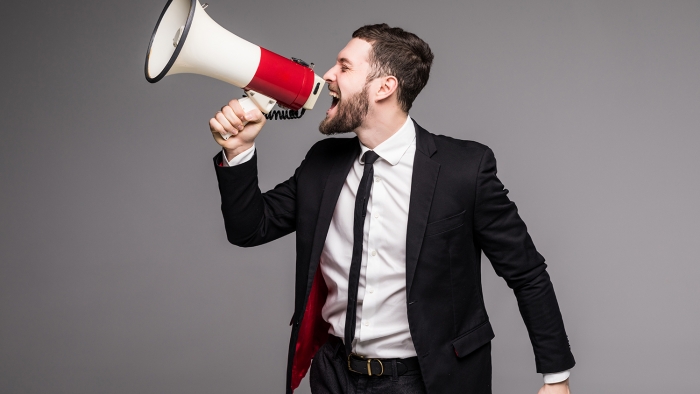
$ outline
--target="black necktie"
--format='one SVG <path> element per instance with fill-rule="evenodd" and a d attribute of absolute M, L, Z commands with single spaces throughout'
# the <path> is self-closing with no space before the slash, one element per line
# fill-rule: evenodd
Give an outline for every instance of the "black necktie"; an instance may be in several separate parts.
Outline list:
<path fill-rule="evenodd" d="M 380 157 L 374 152 L 370 150 L 364 153 L 364 171 L 357 191 L 355 205 L 353 231 L 353 248 L 349 275 L 348 296 L 348 300 L 345 327 L 345 334 L 344 338 L 346 353 L 348 356 L 352 350 L 352 342 L 354 338 L 356 323 L 356 314 L 358 290 L 363 248 L 363 232 L 364 222 L 367 210 L 368 201 L 372 185 L 373 173 L 373 163 Z"/>

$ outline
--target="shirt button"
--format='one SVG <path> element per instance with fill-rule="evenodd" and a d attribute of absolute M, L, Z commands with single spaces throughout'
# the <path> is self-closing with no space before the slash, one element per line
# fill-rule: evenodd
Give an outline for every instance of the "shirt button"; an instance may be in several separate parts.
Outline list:
<path fill-rule="evenodd" d="M 376 256 L 377 254 L 376 250 L 372 250 L 371 253 L 372 256 Z"/>
<path fill-rule="evenodd" d="M 374 178 L 375 182 L 380 182 L 381 178 L 377 177 Z"/>
<path fill-rule="evenodd" d="M 368 287 L 368 291 L 369 293 L 373 293 L 374 291 L 373 287 L 369 286 L 371 287 Z"/>
<path fill-rule="evenodd" d="M 363 322 L 364 326 L 369 326 L 369 321 L 365 321 Z"/>
<path fill-rule="evenodd" d="M 375 213 L 374 216 L 374 218 L 379 218 L 379 214 L 377 213 Z"/>

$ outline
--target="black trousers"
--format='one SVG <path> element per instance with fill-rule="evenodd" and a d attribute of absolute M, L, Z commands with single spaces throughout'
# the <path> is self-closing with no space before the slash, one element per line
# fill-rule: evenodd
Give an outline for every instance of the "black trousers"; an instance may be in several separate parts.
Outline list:
<path fill-rule="evenodd" d="M 344 347 L 342 341 L 337 338 L 333 338 L 320 348 L 313 360 L 310 370 L 310 390 L 314 394 L 426 394 L 426 389 L 419 371 L 411 372 L 401 376 L 368 376 L 349 371 Z"/>

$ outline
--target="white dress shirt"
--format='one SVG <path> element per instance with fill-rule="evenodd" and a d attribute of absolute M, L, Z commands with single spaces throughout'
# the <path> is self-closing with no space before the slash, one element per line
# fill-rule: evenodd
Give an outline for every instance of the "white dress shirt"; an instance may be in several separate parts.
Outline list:
<path fill-rule="evenodd" d="M 405 358 L 417 355 L 410 335 L 406 304 L 406 237 L 413 165 L 416 146 L 416 134 L 413 120 L 408 116 L 406 122 L 398 131 L 374 149 L 380 158 L 374 163 L 374 177 L 363 230 L 363 251 L 357 301 L 356 330 L 352 348 L 355 353 L 371 358 Z M 355 196 L 364 169 L 363 154 L 370 149 L 360 143 L 361 152 L 349 172 L 337 202 L 321 256 L 320 268 L 328 290 L 328 295 L 322 311 L 322 317 L 330 324 L 329 333 L 343 339 L 347 306 L 348 280 L 352 255 Z M 233 166 L 247 162 L 254 156 L 254 146 L 230 160 L 223 160 L 224 166 Z M 556 383 L 566 380 L 571 373 L 567 371 L 543 375 L 545 383 Z"/>
<path fill-rule="evenodd" d="M 355 339 L 353 343 L 353 351 L 358 354 L 374 358 L 404 358 L 417 356 L 409 331 L 406 296 L 406 236 L 413 164 L 416 146 L 414 124 L 408 116 L 406 122 L 396 133 L 372 150 L 380 156 L 374 164 L 374 177 L 363 230 L 363 249 L 358 294 Z M 355 196 L 364 170 L 363 154 L 370 149 L 360 143 L 361 152 L 349 172 L 339 196 L 321 256 L 320 267 L 328 289 L 328 296 L 322 311 L 323 318 L 331 325 L 329 333 L 344 339 L 348 292 L 348 279 L 352 255 Z"/>

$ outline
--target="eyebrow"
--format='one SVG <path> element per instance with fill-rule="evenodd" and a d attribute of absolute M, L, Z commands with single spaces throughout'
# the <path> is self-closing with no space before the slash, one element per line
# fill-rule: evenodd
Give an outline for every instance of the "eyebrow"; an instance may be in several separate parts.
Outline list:
<path fill-rule="evenodd" d="M 339 63 L 341 63 L 345 65 L 352 65 L 352 61 L 351 63 L 347 58 L 342 57 L 344 58 L 340 58 L 336 61 Z"/>

